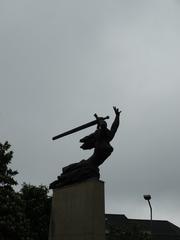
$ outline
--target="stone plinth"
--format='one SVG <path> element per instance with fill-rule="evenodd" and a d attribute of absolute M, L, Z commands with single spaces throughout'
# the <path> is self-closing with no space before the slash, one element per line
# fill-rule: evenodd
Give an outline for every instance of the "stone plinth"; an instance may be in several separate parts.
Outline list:
<path fill-rule="evenodd" d="M 75 184 L 61 188 L 53 190 L 53 194 L 52 207 L 50 227 L 49 234 L 49 240 L 105 240 L 105 223 L 104 200 L 104 182 L 92 179 L 87 181 L 80 183 Z"/>

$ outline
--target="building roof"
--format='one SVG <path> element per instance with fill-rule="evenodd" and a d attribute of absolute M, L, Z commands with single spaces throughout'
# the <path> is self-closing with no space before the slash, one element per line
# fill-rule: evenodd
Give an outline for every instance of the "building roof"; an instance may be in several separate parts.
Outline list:
<path fill-rule="evenodd" d="M 127 223 L 128 219 L 125 215 L 121 214 L 122 215 L 116 214 L 105 214 L 105 221 L 109 223 L 108 224 L 120 226 L 118 225 L 121 224 Z"/>
<path fill-rule="evenodd" d="M 152 231 L 153 239 L 154 240 L 180 240 L 180 228 L 168 221 L 164 220 L 152 220 L 152 223 L 151 220 L 135 219 L 128 219 L 125 215 L 113 214 L 106 214 L 105 216 L 106 222 L 106 226 L 111 225 L 109 226 L 121 227 L 126 225 L 127 226 L 138 226 L 139 230 L 143 232 L 147 232 L 151 233 Z"/>

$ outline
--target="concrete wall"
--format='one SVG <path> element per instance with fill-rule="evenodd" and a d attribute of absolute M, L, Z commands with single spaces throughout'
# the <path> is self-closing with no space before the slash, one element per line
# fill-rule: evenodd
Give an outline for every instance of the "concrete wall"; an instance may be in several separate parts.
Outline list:
<path fill-rule="evenodd" d="M 105 228 L 104 195 L 104 183 L 94 179 L 90 180 L 57 189 L 54 189 L 53 194 L 52 209 L 51 216 L 51 220 L 49 234 L 49 240 L 105 240 Z"/>

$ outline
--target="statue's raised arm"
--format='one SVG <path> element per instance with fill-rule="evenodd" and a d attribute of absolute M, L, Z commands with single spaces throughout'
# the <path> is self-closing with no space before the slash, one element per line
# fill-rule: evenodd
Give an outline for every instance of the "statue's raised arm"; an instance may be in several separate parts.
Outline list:
<path fill-rule="evenodd" d="M 118 111 L 120 110 L 114 106 L 113 108 L 115 113 L 115 117 L 114 122 L 113 122 L 110 130 L 111 134 L 111 141 L 113 139 L 117 130 L 119 126 L 120 120 L 120 115 L 122 111 Z"/>

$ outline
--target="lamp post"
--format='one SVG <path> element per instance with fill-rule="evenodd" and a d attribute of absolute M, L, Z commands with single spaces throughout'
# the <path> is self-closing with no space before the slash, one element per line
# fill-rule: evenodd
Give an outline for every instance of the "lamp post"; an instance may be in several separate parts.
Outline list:
<path fill-rule="evenodd" d="M 150 215 L 151 229 L 151 237 L 152 235 L 152 207 L 150 202 L 151 198 L 151 195 L 144 195 L 144 200 L 145 198 L 146 202 L 147 200 L 150 208 Z"/>
<path fill-rule="evenodd" d="M 150 208 L 150 219 L 152 222 L 152 207 L 150 202 L 151 198 L 151 195 L 144 195 L 144 199 L 147 200 Z"/>

